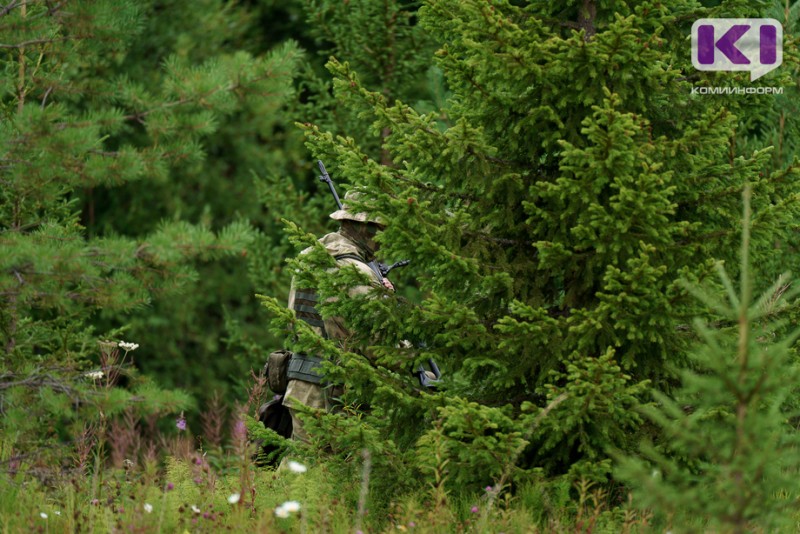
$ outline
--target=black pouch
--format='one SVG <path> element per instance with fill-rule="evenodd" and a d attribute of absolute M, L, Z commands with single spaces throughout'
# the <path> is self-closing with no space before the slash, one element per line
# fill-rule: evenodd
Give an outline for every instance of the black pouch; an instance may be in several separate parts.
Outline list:
<path fill-rule="evenodd" d="M 258 411 L 258 420 L 263 423 L 265 427 L 272 430 L 283 438 L 287 439 L 291 438 L 292 432 L 292 420 L 290 411 L 282 404 L 283 400 L 283 395 L 276 395 L 272 400 L 262 405 Z M 262 465 L 277 465 L 282 448 L 278 443 L 260 442 L 256 442 L 261 451 L 260 456 Z"/>
<path fill-rule="evenodd" d="M 289 363 L 292 358 L 292 352 L 285 349 L 281 349 L 270 353 L 265 369 L 265 374 L 267 377 L 269 388 L 275 393 L 281 395 L 285 393 L 288 382 L 288 375 Z"/>
<path fill-rule="evenodd" d="M 292 419 L 289 410 L 282 404 L 283 400 L 283 396 L 276 396 L 274 399 L 264 404 L 259 408 L 258 417 L 265 427 L 274 431 L 279 435 L 287 439 L 291 437 L 292 431 Z"/>

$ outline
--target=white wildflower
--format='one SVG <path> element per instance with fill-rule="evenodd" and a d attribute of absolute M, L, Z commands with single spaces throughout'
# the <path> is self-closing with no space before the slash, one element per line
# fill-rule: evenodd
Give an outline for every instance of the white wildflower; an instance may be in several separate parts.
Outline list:
<path fill-rule="evenodd" d="M 41 512 L 40 515 L 41 518 L 46 519 L 48 518 L 48 516 L 45 512 Z"/>
<path fill-rule="evenodd" d="M 60 516 L 61 514 L 61 512 L 59 511 L 54 511 L 54 513 L 56 516 Z"/>
<path fill-rule="evenodd" d="M 227 500 L 231 504 L 235 504 L 239 502 L 240 498 L 240 494 L 238 493 L 234 493 L 229 496 Z"/>
<path fill-rule="evenodd" d="M 85 374 L 86 377 L 92 380 L 98 380 L 103 379 L 104 375 L 103 371 L 93 371 Z"/>
<path fill-rule="evenodd" d="M 297 501 L 288 501 L 284 503 L 283 503 L 282 507 L 290 513 L 299 512 L 300 508 L 300 503 Z"/>
<path fill-rule="evenodd" d="M 201 513 L 201 510 L 195 505 L 191 505 L 191 508 L 193 512 L 197 514 Z"/>
<path fill-rule="evenodd" d="M 151 504 L 147 503 L 145 503 L 143 507 L 145 512 L 149 514 L 150 512 L 151 514 L 153 510 L 153 506 Z"/>
<path fill-rule="evenodd" d="M 275 515 L 280 518 L 288 518 L 291 513 L 298 512 L 300 511 L 300 503 L 296 501 L 288 501 L 277 507 L 275 511 Z"/>
<path fill-rule="evenodd" d="M 295 461 L 290 461 L 289 460 L 288 465 L 289 470 L 295 473 L 303 473 L 307 471 L 307 467 L 300 463 Z"/>
<path fill-rule="evenodd" d="M 121 341 L 123 342 L 119 342 L 119 347 L 128 352 L 136 350 L 139 346 L 138 344 L 134 343 L 127 342 Z"/>

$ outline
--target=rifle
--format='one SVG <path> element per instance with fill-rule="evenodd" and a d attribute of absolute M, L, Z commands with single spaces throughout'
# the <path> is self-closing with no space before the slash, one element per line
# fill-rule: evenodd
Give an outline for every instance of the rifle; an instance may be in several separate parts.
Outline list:
<path fill-rule="evenodd" d="M 387 277 L 390 271 L 395 268 L 405 266 L 409 264 L 411 260 L 401 260 L 389 266 L 381 262 L 375 261 L 376 265 L 380 273 L 383 277 Z"/>
<path fill-rule="evenodd" d="M 417 376 L 421 387 L 426 388 L 435 388 L 441 378 L 441 373 L 437 365 L 433 359 L 429 359 L 428 363 L 430 367 L 430 371 L 426 370 L 422 363 L 416 370 L 412 370 L 412 374 Z M 390 265 L 374 260 L 368 263 L 369 267 L 383 278 L 387 278 L 389 272 L 395 268 L 406 266 L 410 263 L 410 260 L 402 260 Z M 341 210 L 343 206 L 334 184 L 322 161 L 318 160 L 318 166 L 321 173 L 319 180 L 327 184 L 337 206 Z M 435 378 L 430 378 L 427 372 L 431 372 Z"/>

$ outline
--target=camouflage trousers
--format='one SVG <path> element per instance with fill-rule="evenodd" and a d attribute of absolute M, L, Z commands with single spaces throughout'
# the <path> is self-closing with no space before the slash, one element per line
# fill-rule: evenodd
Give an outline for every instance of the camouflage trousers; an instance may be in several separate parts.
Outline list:
<path fill-rule="evenodd" d="M 291 439 L 305 443 L 309 443 L 309 439 L 307 431 L 303 428 L 303 424 L 297 414 L 305 408 L 309 408 L 313 410 L 329 411 L 331 407 L 330 399 L 330 395 L 322 385 L 299 380 L 289 380 L 284 397 L 283 403 L 288 409 L 291 415 L 292 421 L 292 435 Z"/>

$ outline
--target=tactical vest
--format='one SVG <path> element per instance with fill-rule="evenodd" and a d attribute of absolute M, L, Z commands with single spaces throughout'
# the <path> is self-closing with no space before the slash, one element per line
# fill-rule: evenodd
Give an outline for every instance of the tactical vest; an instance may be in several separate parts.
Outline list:
<path fill-rule="evenodd" d="M 330 338 L 326 330 L 324 320 L 316 307 L 318 302 L 318 296 L 315 289 L 304 288 L 295 290 L 293 308 L 297 318 L 302 320 L 311 326 L 319 329 L 325 339 Z M 317 371 L 321 366 L 322 358 L 301 353 L 294 353 L 289 363 L 287 375 L 290 380 L 294 379 L 319 384 L 322 380 Z M 383 277 L 375 266 L 356 254 L 346 253 L 333 256 L 337 261 L 345 259 L 355 260 L 369 267 L 379 281 Z"/>

